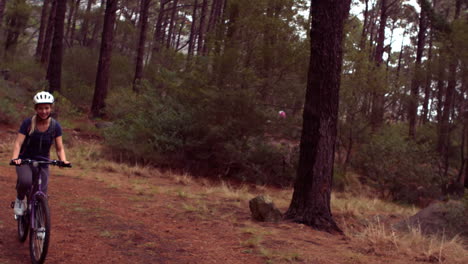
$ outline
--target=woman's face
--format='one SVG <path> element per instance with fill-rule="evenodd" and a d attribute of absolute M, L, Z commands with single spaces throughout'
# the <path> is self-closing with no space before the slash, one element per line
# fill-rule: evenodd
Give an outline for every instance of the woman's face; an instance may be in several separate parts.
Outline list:
<path fill-rule="evenodd" d="M 43 120 L 48 118 L 50 116 L 52 109 L 52 105 L 50 104 L 38 104 L 34 106 L 38 117 Z"/>

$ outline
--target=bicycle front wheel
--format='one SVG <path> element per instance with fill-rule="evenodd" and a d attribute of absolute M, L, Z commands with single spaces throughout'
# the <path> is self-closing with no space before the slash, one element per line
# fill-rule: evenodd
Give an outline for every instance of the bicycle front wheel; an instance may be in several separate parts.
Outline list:
<path fill-rule="evenodd" d="M 37 196 L 37 198 L 33 205 L 34 207 L 32 211 L 33 215 L 30 219 L 35 222 L 31 225 L 29 246 L 31 259 L 33 264 L 42 264 L 46 257 L 48 249 L 50 237 L 50 214 L 47 199 L 43 196 Z"/>
<path fill-rule="evenodd" d="M 29 214 L 25 213 L 24 215 L 20 216 L 19 215 L 17 220 L 18 230 L 18 238 L 20 242 L 24 242 L 26 239 L 28 234 L 29 226 Z"/>

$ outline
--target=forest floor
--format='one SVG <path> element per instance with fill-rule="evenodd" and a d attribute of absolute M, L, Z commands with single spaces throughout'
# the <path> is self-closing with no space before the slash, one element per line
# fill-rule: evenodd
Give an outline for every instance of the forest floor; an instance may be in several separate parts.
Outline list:
<path fill-rule="evenodd" d="M 276 197 L 284 196 L 285 201 L 290 200 L 291 190 L 282 190 L 261 186 L 234 188 L 225 183 L 215 183 L 169 172 L 162 173 L 154 170 L 138 171 L 116 164 L 103 167 L 87 166 L 84 161 L 70 169 L 52 168 L 49 189 L 49 203 L 51 208 L 52 230 L 50 245 L 46 263 L 219 263 L 227 264 L 234 263 L 248 264 L 261 263 L 348 263 L 407 263 L 444 262 L 444 258 L 438 258 L 434 252 L 413 252 L 407 249 L 397 250 L 392 243 L 377 243 L 359 238 L 358 232 L 363 231 L 362 225 L 354 217 L 348 217 L 342 212 L 333 212 L 340 225 L 346 227 L 344 236 L 320 232 L 303 225 L 289 222 L 267 223 L 252 221 L 247 201 L 259 194 L 267 194 Z M 15 133 L 14 129 L 0 126 L 0 179 L 0 264 L 29 263 L 28 239 L 24 244 L 17 240 L 16 225 L 10 203 L 14 199 L 16 175 L 13 167 L 7 165 L 12 141 Z M 394 222 L 401 219 L 402 215 L 394 214 L 387 218 Z M 287 202 L 278 202 L 278 207 L 284 212 L 287 208 Z M 449 263 L 467 263 L 465 257 Z M 68 159 L 73 162 L 73 152 Z"/>

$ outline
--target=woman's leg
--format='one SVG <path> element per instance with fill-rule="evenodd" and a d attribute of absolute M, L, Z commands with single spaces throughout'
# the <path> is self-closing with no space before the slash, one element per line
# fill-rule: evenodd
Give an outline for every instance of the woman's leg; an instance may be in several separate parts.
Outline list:
<path fill-rule="evenodd" d="M 32 170 L 30 166 L 28 165 L 22 165 L 16 167 L 17 177 L 17 187 L 16 185 L 17 193 L 17 197 L 20 201 L 24 199 L 27 192 L 30 188 L 32 184 Z"/>
<path fill-rule="evenodd" d="M 48 186 L 49 170 L 48 166 L 47 168 L 42 168 L 41 173 L 42 171 L 42 179 L 41 188 L 43 193 L 47 194 Z"/>

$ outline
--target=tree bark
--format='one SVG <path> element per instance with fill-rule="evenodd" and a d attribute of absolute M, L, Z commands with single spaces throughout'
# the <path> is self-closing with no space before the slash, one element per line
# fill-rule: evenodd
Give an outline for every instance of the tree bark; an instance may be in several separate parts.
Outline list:
<path fill-rule="evenodd" d="M 44 0 L 44 1 L 41 14 L 39 31 L 38 40 L 35 53 L 35 57 L 38 61 L 40 60 L 44 44 L 44 38 L 45 32 L 47 25 L 47 17 L 49 6 L 50 0 Z"/>
<path fill-rule="evenodd" d="M 49 59 L 50 53 L 51 44 L 54 32 L 54 28 L 55 24 L 54 23 L 56 14 L 57 2 L 59 0 L 52 0 L 52 6 L 49 15 L 46 32 L 45 34 L 44 41 L 42 49 L 41 60 L 40 60 L 43 65 L 47 64 Z"/>
<path fill-rule="evenodd" d="M 411 84 L 411 93 L 409 105 L 408 109 L 409 125 L 409 137 L 413 139 L 415 138 L 416 123 L 417 117 L 417 111 L 419 99 L 419 88 L 421 80 L 421 64 L 425 43 L 425 38 L 427 25 L 426 12 L 426 8 L 422 2 L 421 14 L 420 12 L 419 28 L 417 46 L 416 58 L 415 67 Z"/>
<path fill-rule="evenodd" d="M 336 141 L 342 57 L 343 53 L 342 49 L 343 29 L 344 22 L 348 15 L 350 6 L 350 0 L 316 0 L 312 2 L 313 7 L 311 35 L 311 51 L 309 71 L 303 117 L 303 126 L 300 147 L 300 154 L 299 163 L 292 201 L 285 217 L 321 230 L 343 233 L 333 219 L 330 207 L 335 145 Z"/>
<path fill-rule="evenodd" d="M 133 91 L 138 92 L 141 79 L 143 76 L 143 63 L 146 40 L 148 13 L 149 7 L 152 0 L 141 0 L 140 19 L 139 26 L 140 30 L 138 46 L 136 60 L 136 66 L 134 79 L 133 84 Z"/>
<path fill-rule="evenodd" d="M 56 13 L 54 23 L 54 31 L 52 44 L 49 61 L 46 80 L 47 79 L 49 83 L 49 90 L 51 93 L 55 91 L 60 92 L 61 88 L 61 73 L 63 53 L 64 25 L 65 27 L 66 2 L 68 1 L 62 0 L 63 1 L 58 0 L 56 7 Z"/>
<path fill-rule="evenodd" d="M 96 79 L 95 88 L 91 110 L 93 117 L 99 117 L 104 115 L 103 111 L 105 107 L 105 100 L 107 96 L 108 85 L 111 60 L 113 44 L 114 28 L 115 23 L 116 19 L 116 13 L 118 4 L 118 0 L 107 0 L 104 18 L 104 22 L 102 34 L 101 46 Z"/>

